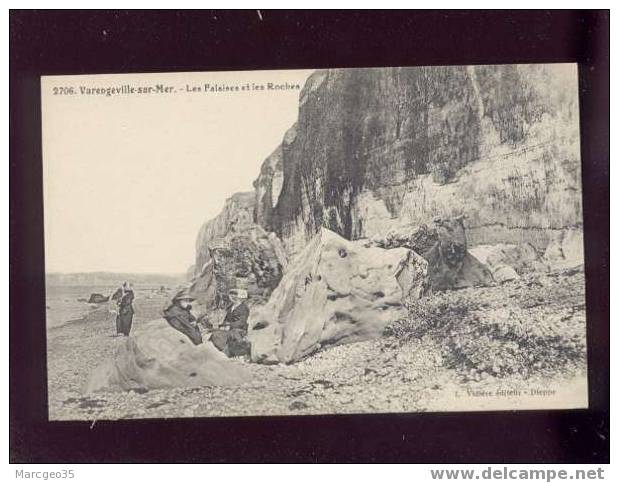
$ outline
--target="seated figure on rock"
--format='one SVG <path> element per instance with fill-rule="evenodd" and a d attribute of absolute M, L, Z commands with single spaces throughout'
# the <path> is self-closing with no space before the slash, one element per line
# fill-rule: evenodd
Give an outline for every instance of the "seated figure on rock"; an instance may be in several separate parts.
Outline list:
<path fill-rule="evenodd" d="M 196 298 L 182 291 L 174 297 L 170 306 L 164 310 L 163 315 L 169 325 L 187 336 L 196 346 L 203 342 L 201 334 L 196 319 L 191 312 L 191 303 Z"/>
<path fill-rule="evenodd" d="M 245 301 L 247 298 L 247 291 L 242 289 L 233 289 L 229 291 L 229 296 L 231 303 L 227 309 L 225 317 L 219 328 L 213 330 L 210 340 L 219 350 L 223 352 L 229 357 L 241 356 L 249 354 L 250 350 L 250 345 L 247 339 L 249 308 Z"/>

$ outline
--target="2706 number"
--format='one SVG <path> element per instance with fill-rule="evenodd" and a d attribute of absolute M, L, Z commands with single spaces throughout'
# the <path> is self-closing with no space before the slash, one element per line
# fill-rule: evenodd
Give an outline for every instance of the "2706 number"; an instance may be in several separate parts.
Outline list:
<path fill-rule="evenodd" d="M 53 95 L 71 95 L 75 94 L 75 89 L 72 87 L 53 87 Z"/>

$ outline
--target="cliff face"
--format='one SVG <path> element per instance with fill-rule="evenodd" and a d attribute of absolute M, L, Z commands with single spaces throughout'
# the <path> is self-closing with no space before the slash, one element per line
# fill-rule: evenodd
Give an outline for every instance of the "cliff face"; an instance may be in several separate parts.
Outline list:
<path fill-rule="evenodd" d="M 281 279 L 283 268 L 286 264 L 286 256 L 280 240 L 273 234 L 266 233 L 264 229 L 255 223 L 255 196 L 254 192 L 236 194 L 227 200 L 223 210 L 218 216 L 204 224 L 198 236 L 195 274 L 190 287 L 191 293 L 209 309 L 224 307 L 228 302 L 228 290 L 241 288 L 247 291 L 252 302 L 258 303 L 265 302 Z"/>
<path fill-rule="evenodd" d="M 301 93 L 298 121 L 286 134 L 281 145 L 266 159 L 254 184 L 254 194 L 242 194 L 243 203 L 229 200 L 222 214 L 202 228 L 197 245 L 196 267 L 202 267 L 208 241 L 222 231 L 230 230 L 228 220 L 251 221 L 281 237 L 288 254 L 299 252 L 322 225 L 348 239 L 364 238 L 431 221 L 434 216 L 452 217 L 465 213 L 469 244 L 528 241 L 541 251 L 562 229 L 579 229 L 582 222 L 578 128 L 577 79 L 575 66 L 559 65 L 460 66 L 371 69 L 335 69 L 313 73 Z"/>
<path fill-rule="evenodd" d="M 201 228 L 196 241 L 196 253 L 195 272 L 197 276 L 204 268 L 205 264 L 210 260 L 209 247 L 220 243 L 223 238 L 229 234 L 243 233 L 244 231 L 253 226 L 255 201 L 256 197 L 254 192 L 247 192 L 243 193 L 236 193 L 226 200 L 223 210 L 219 215 L 205 223 Z"/>

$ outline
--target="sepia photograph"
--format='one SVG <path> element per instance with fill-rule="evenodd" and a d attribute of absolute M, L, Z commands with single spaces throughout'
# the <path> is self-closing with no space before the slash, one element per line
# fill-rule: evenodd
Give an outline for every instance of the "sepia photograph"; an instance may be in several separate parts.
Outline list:
<path fill-rule="evenodd" d="M 298 480 L 340 479 L 485 480 L 602 480 L 610 477 L 610 299 L 609 10 L 494 9 L 458 10 L 341 9 L 320 3 L 297 9 L 210 8 L 203 5 L 129 5 L 124 8 L 9 9 L 8 28 L 9 233 L 8 322 L 9 478 L 105 481 L 116 479 L 238 478 L 271 483 L 279 474 Z M 284 463 L 305 464 L 294 476 L 272 466 Z"/>
<path fill-rule="evenodd" d="M 48 419 L 98 422 L 102 420 L 483 411 L 588 408 L 587 354 L 578 65 L 574 63 L 513 64 L 42 76 L 41 87 Z"/>

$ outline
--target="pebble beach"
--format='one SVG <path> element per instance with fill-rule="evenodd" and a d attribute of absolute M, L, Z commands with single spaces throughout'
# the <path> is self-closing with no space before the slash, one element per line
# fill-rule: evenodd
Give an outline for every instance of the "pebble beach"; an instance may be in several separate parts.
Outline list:
<path fill-rule="evenodd" d="M 86 309 L 86 315 L 62 325 L 48 328 L 48 395 L 50 419 L 87 421 L 154 418 L 353 413 L 388 413 L 558 407 L 581 407 L 586 404 L 586 359 L 584 353 L 570 359 L 553 359 L 525 374 L 505 374 L 480 367 L 465 371 L 449 361 L 446 342 L 428 336 L 402 338 L 395 334 L 378 339 L 327 348 L 295 364 L 260 365 L 238 358 L 237 362 L 246 366 L 253 376 L 250 382 L 232 387 L 196 387 L 85 394 L 84 389 L 93 370 L 106 359 L 111 358 L 126 339 L 115 335 L 113 307 L 106 303 Z M 585 347 L 584 275 L 582 270 L 537 275 L 493 287 L 465 289 L 440 295 L 448 304 L 451 296 L 474 302 L 481 307 L 476 319 L 497 325 L 519 324 L 518 318 L 541 325 L 547 325 L 551 331 L 570 334 L 571 340 L 581 339 L 579 347 Z M 158 317 L 169 298 L 166 294 L 137 294 L 135 305 L 134 327 Z"/>

